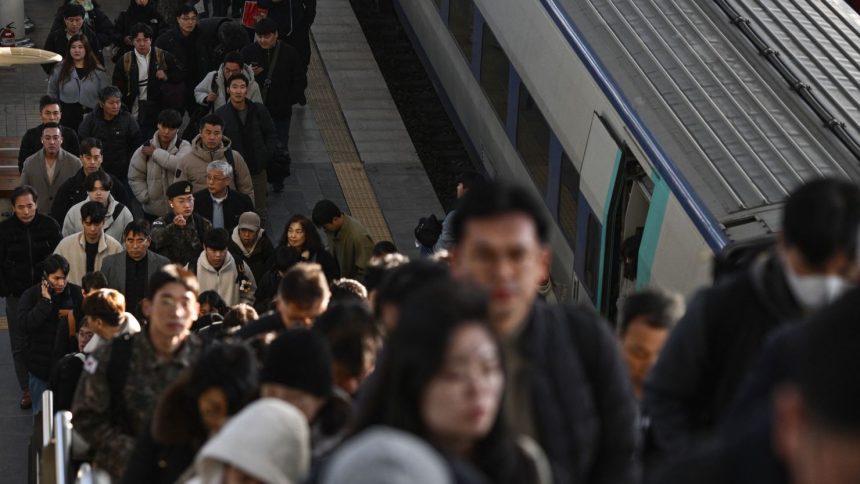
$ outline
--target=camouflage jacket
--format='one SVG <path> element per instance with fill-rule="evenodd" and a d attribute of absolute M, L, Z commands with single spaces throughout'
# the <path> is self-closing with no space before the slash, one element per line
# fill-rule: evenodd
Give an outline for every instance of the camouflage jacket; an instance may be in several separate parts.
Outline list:
<path fill-rule="evenodd" d="M 100 348 L 87 358 L 76 391 L 72 407 L 74 427 L 91 446 L 94 453 L 93 463 L 99 468 L 106 470 L 116 480 L 121 479 L 138 437 L 143 429 L 161 393 L 184 369 L 190 367 L 202 352 L 202 341 L 192 333 L 170 360 L 160 362 L 148 337 L 149 331 L 145 330 L 130 337 L 129 341 L 115 341 Z M 127 371 L 121 393 L 123 401 L 113 402 L 109 373 L 112 353 L 118 343 L 131 344 Z"/>
<path fill-rule="evenodd" d="M 174 214 L 170 213 L 153 222 L 151 237 L 153 251 L 168 258 L 173 263 L 184 265 L 195 261 L 203 249 L 202 241 L 212 226 L 211 222 L 204 217 L 194 213 L 185 226 L 178 226 L 173 223 Z"/>

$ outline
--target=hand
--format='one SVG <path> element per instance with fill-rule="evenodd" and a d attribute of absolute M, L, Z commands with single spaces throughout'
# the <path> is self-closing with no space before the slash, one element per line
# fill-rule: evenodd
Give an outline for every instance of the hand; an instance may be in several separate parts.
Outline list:
<path fill-rule="evenodd" d="M 155 146 L 150 144 L 151 145 L 143 145 L 141 149 L 141 151 L 144 155 L 148 157 L 152 155 L 156 149 Z"/>
<path fill-rule="evenodd" d="M 214 92 L 209 92 L 206 97 L 206 99 L 205 99 L 207 103 L 212 103 L 217 98 L 217 94 Z"/>
<path fill-rule="evenodd" d="M 41 285 L 41 294 L 44 299 L 51 299 L 51 296 L 49 288 L 49 284 L 47 280 L 42 280 Z"/>
<path fill-rule="evenodd" d="M 131 36 L 126 36 L 124 39 L 124 43 L 129 46 L 133 46 L 133 40 Z"/>
<path fill-rule="evenodd" d="M 180 215 L 176 215 L 173 220 L 173 224 L 178 226 L 183 227 L 185 226 L 187 222 L 184 216 Z"/>
<path fill-rule="evenodd" d="M 261 67 L 262 66 L 256 65 L 252 67 L 252 70 L 255 76 L 259 76 L 263 71 L 263 68 Z"/>
<path fill-rule="evenodd" d="M 156 78 L 162 81 L 163 81 L 167 80 L 167 76 L 164 70 L 162 69 L 158 69 L 156 72 Z"/>

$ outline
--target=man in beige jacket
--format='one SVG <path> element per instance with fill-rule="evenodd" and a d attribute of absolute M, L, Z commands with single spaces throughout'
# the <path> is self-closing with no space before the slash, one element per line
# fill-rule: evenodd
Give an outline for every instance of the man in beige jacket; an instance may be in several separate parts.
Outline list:
<path fill-rule="evenodd" d="M 104 233 L 103 226 L 107 214 L 106 207 L 99 202 L 91 201 L 82 205 L 80 211 L 83 226 L 83 230 L 63 238 L 55 249 L 54 253 L 62 255 L 68 260 L 70 268 L 67 278 L 72 284 L 81 285 L 82 277 L 88 272 L 100 270 L 104 258 L 110 255 L 122 252 L 122 245 L 115 239 Z"/>

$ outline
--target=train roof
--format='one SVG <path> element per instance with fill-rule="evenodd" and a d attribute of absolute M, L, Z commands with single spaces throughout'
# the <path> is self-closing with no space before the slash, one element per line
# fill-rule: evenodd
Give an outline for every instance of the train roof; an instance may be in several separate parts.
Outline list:
<path fill-rule="evenodd" d="M 785 196 L 800 183 L 821 176 L 837 176 L 860 180 L 860 161 L 851 148 L 826 125 L 819 113 L 830 113 L 850 140 L 860 140 L 860 17 L 841 0 L 725 0 L 730 12 L 714 0 L 557 0 L 662 149 L 675 164 L 712 215 L 725 226 L 730 239 L 741 240 L 778 230 L 780 205 Z M 820 104 L 818 113 L 791 86 L 772 62 L 779 59 L 809 90 Z M 758 46 L 731 20 L 731 10 L 749 20 L 749 29 L 760 41 Z M 770 60 L 759 51 L 763 44 L 777 53 Z"/>

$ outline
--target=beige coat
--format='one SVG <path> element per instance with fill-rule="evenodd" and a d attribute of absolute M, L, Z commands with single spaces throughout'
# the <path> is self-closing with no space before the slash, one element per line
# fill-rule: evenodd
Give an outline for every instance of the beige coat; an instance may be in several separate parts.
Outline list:
<path fill-rule="evenodd" d="M 70 270 L 66 281 L 77 285 L 81 285 L 81 281 L 86 272 L 86 262 L 85 241 L 83 232 L 79 232 L 63 238 L 55 249 L 54 253 L 59 254 L 66 258 L 69 262 Z M 116 240 L 103 232 L 98 245 L 98 251 L 95 259 L 94 270 L 100 271 L 104 258 L 110 255 L 122 252 L 122 245 Z"/>
<path fill-rule="evenodd" d="M 181 159 L 191 152 L 191 145 L 188 141 L 182 140 L 177 148 L 176 136 L 166 150 L 161 148 L 156 132 L 150 142 L 157 148 L 149 158 L 142 154 L 142 147 L 138 147 L 131 159 L 128 172 L 128 183 L 135 197 L 142 205 L 144 210 L 148 213 L 159 217 L 167 214 L 169 210 L 166 194 L 167 187 L 174 182 L 177 169 Z"/>
<path fill-rule="evenodd" d="M 176 175 L 176 181 L 186 180 L 192 183 L 194 192 L 207 189 L 206 170 L 209 163 L 218 160 L 226 161 L 224 151 L 230 149 L 231 143 L 228 137 L 223 137 L 222 146 L 216 150 L 211 151 L 203 147 L 199 134 L 193 139 L 191 152 L 181 159 Z M 234 160 L 234 175 L 229 187 L 249 196 L 254 201 L 254 191 L 250 172 L 241 154 L 237 151 L 232 150 Z"/>

